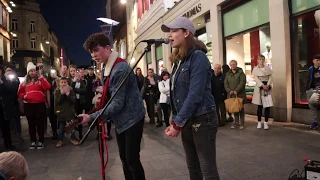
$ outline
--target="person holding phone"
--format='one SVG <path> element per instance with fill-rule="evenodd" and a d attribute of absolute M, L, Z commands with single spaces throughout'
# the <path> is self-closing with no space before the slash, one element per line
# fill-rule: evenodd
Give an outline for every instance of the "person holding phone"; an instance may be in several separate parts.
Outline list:
<path fill-rule="evenodd" d="M 6 68 L 5 73 L 6 82 L 7 92 L 6 97 L 3 98 L 6 99 L 7 99 L 10 104 L 9 108 L 5 107 L 7 108 L 7 110 L 6 114 L 9 114 L 11 117 L 10 121 L 11 123 L 11 128 L 12 128 L 17 132 L 18 136 L 18 140 L 21 142 L 23 142 L 21 125 L 20 116 L 19 110 L 19 106 L 18 97 L 17 93 L 20 82 L 11 68 Z"/>

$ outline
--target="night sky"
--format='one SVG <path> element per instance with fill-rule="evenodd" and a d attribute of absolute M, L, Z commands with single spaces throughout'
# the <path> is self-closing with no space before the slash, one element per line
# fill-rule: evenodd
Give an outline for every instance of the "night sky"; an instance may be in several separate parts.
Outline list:
<path fill-rule="evenodd" d="M 101 22 L 96 20 L 96 18 L 101 17 L 106 17 L 106 0 L 37 0 L 40 5 L 41 11 L 43 15 L 50 27 L 57 35 L 59 39 L 62 43 L 67 49 L 67 56 L 71 59 L 73 63 L 79 66 L 84 65 L 90 65 L 91 61 L 91 58 L 88 52 L 83 49 L 83 44 L 89 35 L 96 32 L 101 32 L 101 27 L 100 29 Z"/>

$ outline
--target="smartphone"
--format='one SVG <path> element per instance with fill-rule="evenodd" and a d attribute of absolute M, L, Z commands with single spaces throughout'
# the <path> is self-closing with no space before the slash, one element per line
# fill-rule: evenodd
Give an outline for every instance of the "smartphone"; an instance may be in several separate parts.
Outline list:
<path fill-rule="evenodd" d="M 13 74 L 9 74 L 8 77 L 11 81 L 12 80 L 15 78 L 15 75 Z"/>

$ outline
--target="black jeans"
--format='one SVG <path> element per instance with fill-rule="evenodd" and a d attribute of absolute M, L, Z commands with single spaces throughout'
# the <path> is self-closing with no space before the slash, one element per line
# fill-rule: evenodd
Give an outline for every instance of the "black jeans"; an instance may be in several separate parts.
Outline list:
<path fill-rule="evenodd" d="M 170 109 L 169 111 L 170 107 L 169 105 L 165 103 L 161 103 L 160 106 L 161 104 L 161 108 L 163 112 L 164 116 L 164 120 L 167 127 L 171 125 L 169 123 Z M 162 111 L 158 112 L 158 113 L 162 113 L 160 112 Z"/>
<path fill-rule="evenodd" d="M 28 121 L 29 129 L 29 133 L 31 142 L 36 142 L 37 138 L 36 133 L 38 133 L 39 138 L 39 142 L 44 142 L 44 133 L 45 125 L 44 121 L 48 120 L 47 119 L 46 107 L 45 103 L 25 103 L 24 106 L 24 110 L 26 117 Z"/>
<path fill-rule="evenodd" d="M 217 124 L 222 126 L 225 125 L 226 121 L 226 110 L 225 103 L 223 102 L 216 102 L 217 113 L 218 117 L 218 121 L 219 123 Z"/>
<path fill-rule="evenodd" d="M 157 101 L 154 95 L 147 95 L 145 100 L 146 102 L 147 108 L 147 112 L 150 119 L 150 123 L 155 123 L 155 113 L 154 115 L 155 109 L 155 105 L 157 102 Z"/>
<path fill-rule="evenodd" d="M 53 134 L 57 133 L 58 125 L 57 116 L 54 111 L 54 106 L 51 106 L 49 110 L 49 118 Z"/>
<path fill-rule="evenodd" d="M 190 180 L 202 180 L 204 176 L 205 180 L 220 180 L 219 175 L 217 170 L 216 159 L 216 142 L 217 124 L 217 120 L 218 120 L 216 111 L 215 111 L 190 119 L 182 129 L 182 140 L 186 155 L 187 166 L 189 170 Z"/>
<path fill-rule="evenodd" d="M 262 114 L 263 106 L 262 105 L 258 105 L 257 115 L 258 117 L 258 121 L 261 122 Z M 270 107 L 266 107 L 268 108 L 265 108 L 265 122 L 268 122 L 269 117 L 270 113 Z"/>
<path fill-rule="evenodd" d="M 4 140 L 4 144 L 5 148 L 9 148 L 9 145 L 10 147 L 12 143 L 11 139 L 11 135 L 10 120 L 6 120 L 4 116 L 3 110 L 4 109 L 0 108 L 0 126 L 2 133 L 3 138 Z"/>
<path fill-rule="evenodd" d="M 116 132 L 117 141 L 119 150 L 120 159 L 121 159 L 126 180 L 145 180 L 145 175 L 143 167 L 140 161 L 140 147 L 143 131 L 144 121 L 144 117 L 142 120 L 127 130 L 119 134 Z"/>

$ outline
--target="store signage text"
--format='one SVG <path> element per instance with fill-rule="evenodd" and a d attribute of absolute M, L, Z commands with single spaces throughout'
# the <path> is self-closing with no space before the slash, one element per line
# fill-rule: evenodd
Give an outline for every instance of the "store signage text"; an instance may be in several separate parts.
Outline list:
<path fill-rule="evenodd" d="M 199 4 L 188 11 L 184 14 L 181 16 L 189 18 L 197 14 L 197 13 L 201 12 L 201 3 L 199 3 Z"/>

